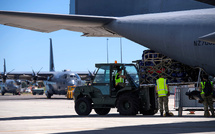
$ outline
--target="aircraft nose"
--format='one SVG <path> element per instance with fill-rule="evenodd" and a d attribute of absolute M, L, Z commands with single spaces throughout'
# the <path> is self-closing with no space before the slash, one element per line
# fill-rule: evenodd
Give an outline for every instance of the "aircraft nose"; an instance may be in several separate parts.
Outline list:
<path fill-rule="evenodd" d="M 76 85 L 76 84 L 75 80 L 73 80 L 68 83 L 71 87 L 72 86 Z"/>

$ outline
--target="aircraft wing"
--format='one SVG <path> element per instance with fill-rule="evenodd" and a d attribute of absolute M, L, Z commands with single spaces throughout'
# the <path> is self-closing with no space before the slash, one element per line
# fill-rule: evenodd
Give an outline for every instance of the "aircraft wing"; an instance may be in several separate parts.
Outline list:
<path fill-rule="evenodd" d="M 32 81 L 34 76 L 33 77 L 33 73 L 31 72 L 12 72 L 7 74 L 7 79 L 14 79 L 27 80 Z M 39 72 L 41 73 L 37 74 L 38 78 L 37 76 L 37 80 L 47 80 L 47 79 L 52 77 L 53 75 L 53 73 L 49 72 Z M 1 79 L 4 77 L 0 76 L 0 80 Z M 3 74 L 2 72 L 1 74 Z"/>
<path fill-rule="evenodd" d="M 107 24 L 116 19 L 117 18 L 111 17 L 92 16 L 76 15 L 68 15 L 54 14 L 34 13 L 24 12 L 4 11 L 0 11 L 0 24 L 31 30 L 35 31 L 44 32 L 48 33 L 51 32 L 63 29 L 73 31 L 82 32 L 85 34 L 82 36 L 87 36 L 104 37 L 102 36 L 109 37 L 118 37 L 120 36 L 111 31 L 106 31 L 108 30 L 104 29 L 103 25 Z"/>

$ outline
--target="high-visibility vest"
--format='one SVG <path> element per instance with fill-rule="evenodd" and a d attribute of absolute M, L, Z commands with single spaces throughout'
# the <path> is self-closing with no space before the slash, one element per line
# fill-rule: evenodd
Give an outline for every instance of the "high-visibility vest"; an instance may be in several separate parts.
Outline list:
<path fill-rule="evenodd" d="M 162 78 L 158 78 L 160 79 L 156 80 L 157 85 L 158 97 L 167 96 L 168 92 L 166 81 L 166 79 Z"/>
<path fill-rule="evenodd" d="M 117 85 L 119 83 L 123 83 L 123 80 L 120 76 L 117 80 L 117 76 L 121 74 L 117 73 L 115 77 L 115 85 Z"/>
<path fill-rule="evenodd" d="M 205 94 L 203 90 L 205 87 L 205 81 L 204 83 L 202 82 L 201 81 L 202 90 L 201 94 Z M 213 86 L 213 82 L 211 82 L 212 88 Z"/>

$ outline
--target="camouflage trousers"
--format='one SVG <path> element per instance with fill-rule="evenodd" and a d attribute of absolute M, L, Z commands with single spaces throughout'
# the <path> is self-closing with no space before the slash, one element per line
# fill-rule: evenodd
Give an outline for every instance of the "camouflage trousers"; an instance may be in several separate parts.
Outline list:
<path fill-rule="evenodd" d="M 211 113 L 214 117 L 214 111 L 213 104 L 212 95 L 206 96 L 203 94 L 201 94 L 201 98 L 202 97 L 204 101 L 203 100 L 204 110 L 204 116 L 207 116 L 205 117 L 210 116 L 208 108 L 209 105 Z"/>
<path fill-rule="evenodd" d="M 166 110 L 164 111 L 169 113 L 168 102 L 168 96 L 162 96 L 164 97 L 160 97 L 158 98 L 159 104 L 159 108 L 161 113 L 163 113 L 164 109 L 163 108 L 163 105 L 165 109 Z"/>

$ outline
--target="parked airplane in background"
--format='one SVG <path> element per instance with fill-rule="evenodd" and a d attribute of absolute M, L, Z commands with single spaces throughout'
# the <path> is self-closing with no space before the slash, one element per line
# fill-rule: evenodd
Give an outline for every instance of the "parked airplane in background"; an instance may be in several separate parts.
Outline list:
<path fill-rule="evenodd" d="M 211 0 L 131 0 L 92 0 L 71 0 L 71 5 L 77 9 L 73 10 L 77 15 L 70 15 L 48 14 L 23 12 L 5 11 L 0 11 L 0 24 L 17 27 L 42 32 L 51 32 L 63 29 L 74 31 L 83 32 L 84 36 L 115 37 L 124 37 L 149 48 L 165 55 L 175 60 L 194 67 L 202 67 L 208 74 L 215 76 L 215 59 L 214 61 L 215 53 L 215 7 L 214 9 L 215 2 Z"/>
<path fill-rule="evenodd" d="M 2 78 L 2 80 L 0 80 L 1 94 L 4 95 L 6 93 L 13 93 L 15 95 L 20 95 L 21 84 L 21 80 L 15 79 L 17 80 L 10 79 L 6 79 L 8 74 L 11 72 L 8 72 L 7 74 L 6 69 L 6 62 L 4 58 L 4 71 L 2 74 L 1 72 L 0 79 Z M 11 73 L 13 71 L 12 69 Z"/>
<path fill-rule="evenodd" d="M 5 93 L 13 93 L 13 95 L 20 95 L 21 83 L 21 82 L 22 81 L 18 80 L 7 79 L 5 83 L 4 84 L 1 80 L 0 83 L 2 97 Z"/>
<path fill-rule="evenodd" d="M 65 95 L 67 94 L 68 86 L 81 86 L 85 84 L 85 82 L 81 80 L 81 79 L 77 73 L 66 70 L 65 70 L 61 72 L 55 72 L 53 55 L 52 42 L 51 38 L 50 41 L 50 71 L 48 72 L 42 72 L 38 71 L 37 74 L 33 69 L 33 73 L 31 72 L 15 72 L 7 73 L 3 79 L 4 80 L 6 80 L 7 77 L 14 79 L 19 79 L 32 80 L 35 82 L 39 80 L 41 80 L 43 81 L 46 88 L 46 92 L 45 93 L 47 97 L 47 98 L 51 98 L 51 96 L 55 94 L 60 95 Z M 4 74 L 5 74 L 6 70 L 4 73 L 1 74 Z M 1 75 L 3 76 L 5 75 Z"/>

